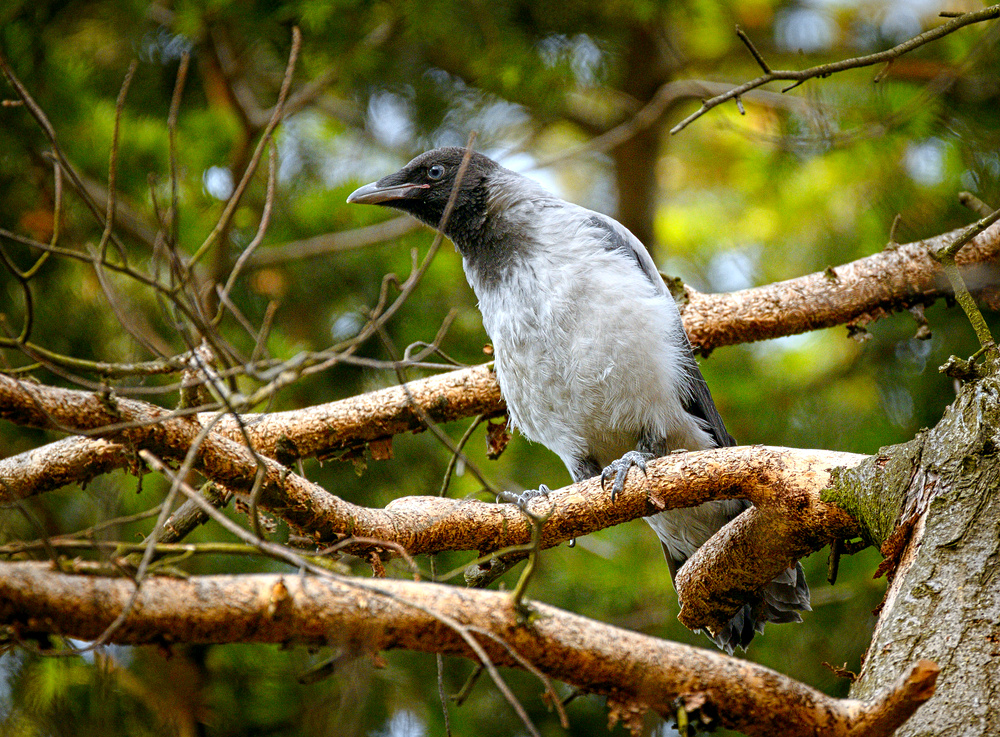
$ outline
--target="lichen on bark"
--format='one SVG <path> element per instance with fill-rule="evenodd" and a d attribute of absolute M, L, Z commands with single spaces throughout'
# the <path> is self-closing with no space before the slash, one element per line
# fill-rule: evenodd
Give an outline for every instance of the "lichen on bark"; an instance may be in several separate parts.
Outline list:
<path fill-rule="evenodd" d="M 822 493 L 822 501 L 838 505 L 858 521 L 862 539 L 879 549 L 896 527 L 908 485 L 919 462 L 923 442 L 921 433 L 912 440 L 899 445 L 880 448 L 878 453 L 852 468 L 835 469 L 832 475 L 830 487 Z"/>

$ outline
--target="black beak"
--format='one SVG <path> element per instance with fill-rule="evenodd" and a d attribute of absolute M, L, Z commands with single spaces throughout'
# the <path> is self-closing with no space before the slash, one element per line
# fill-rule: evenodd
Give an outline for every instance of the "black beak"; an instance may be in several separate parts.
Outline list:
<path fill-rule="evenodd" d="M 380 186 L 378 181 L 361 187 L 350 194 L 346 203 L 375 204 L 380 204 L 397 200 L 408 199 L 415 196 L 419 191 L 430 188 L 428 184 L 405 184 Z"/>

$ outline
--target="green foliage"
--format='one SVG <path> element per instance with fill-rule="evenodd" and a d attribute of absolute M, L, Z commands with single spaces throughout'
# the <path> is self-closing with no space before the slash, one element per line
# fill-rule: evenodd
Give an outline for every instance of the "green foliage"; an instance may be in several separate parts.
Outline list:
<path fill-rule="evenodd" d="M 749 80 L 761 71 L 731 30 L 740 22 L 774 68 L 799 68 L 892 45 L 883 28 L 893 3 L 818 11 L 832 41 L 803 55 L 779 39 L 794 7 L 772 2 L 465 2 L 418 0 L 403 3 L 186 1 L 167 4 L 41 1 L 10 3 L 0 11 L 0 50 L 46 112 L 70 161 L 89 179 L 107 183 L 116 97 L 131 58 L 141 60 L 122 114 L 117 182 L 120 201 L 153 228 L 171 199 L 167 118 L 181 51 L 194 51 L 177 127 L 179 248 L 192 255 L 213 227 L 224 206 L 207 182 L 212 166 L 239 176 L 261 131 L 248 126 L 226 83 L 239 76 L 264 112 L 273 105 L 290 45 L 290 25 L 300 25 L 305 38 L 294 89 L 327 74 L 325 90 L 278 133 L 278 192 L 263 249 L 314 236 L 378 223 L 385 213 L 343 203 L 352 187 L 386 173 L 429 144 L 462 143 L 473 126 L 490 153 L 526 151 L 539 157 L 567 150 L 634 113 L 669 78 Z M 654 256 L 666 270 L 707 291 L 743 288 L 821 270 L 881 250 L 896 212 L 902 214 L 899 242 L 934 235 L 972 220 L 954 196 L 964 188 L 996 207 L 1000 199 L 996 26 L 967 29 L 902 58 L 878 85 L 873 67 L 811 81 L 782 97 L 745 98 L 746 117 L 728 103 L 662 143 L 656 171 Z M 129 648 L 90 658 L 43 658 L 13 650 L 0 659 L 0 701 L 8 711 L 3 734 L 443 734 L 433 656 L 388 653 L 386 668 L 362 657 L 316 685 L 298 685 L 296 676 L 332 653 L 258 646 Z M 844 328 L 718 351 L 701 363 L 726 423 L 741 442 L 872 452 L 934 423 L 955 393 L 937 369 L 949 354 L 972 354 L 975 338 L 962 314 L 940 303 L 926 312 L 934 337 L 918 342 L 915 323 L 905 312 L 873 324 L 866 342 L 849 341 Z M 252 324 L 259 325 L 272 299 L 280 303 L 266 348 L 277 359 L 328 347 L 358 327 L 378 300 L 383 274 L 409 274 L 412 249 L 425 253 L 432 236 L 423 229 L 386 244 L 246 272 L 231 297 Z M 636 522 L 545 553 L 528 595 L 610 623 L 705 647 L 710 643 L 676 623 L 677 602 L 651 530 Z M 772 626 L 746 656 L 839 696 L 847 689 L 821 662 L 858 668 L 884 584 L 870 580 L 878 555 L 871 551 L 843 562 L 837 586 L 826 586 L 824 554 L 804 561 L 816 598 L 803 626 Z M 145 360 L 152 356 L 118 324 L 91 265 L 52 258 L 33 282 L 33 341 L 54 351 L 94 360 Z M 22 106 L 0 107 L 0 228 L 48 242 L 55 198 L 49 143 Z M 481 363 L 486 338 L 458 257 L 445 245 L 418 289 L 386 328 L 397 347 L 432 339 L 451 308 L 458 310 L 442 348 L 461 363 Z M 450 456 L 428 433 L 396 438 L 392 461 L 370 462 L 361 480 L 350 462 L 305 463 L 308 477 L 350 501 L 378 507 L 401 495 L 436 493 Z M 162 483 L 117 474 L 28 501 L 27 506 L 49 535 L 149 508 L 163 498 Z M 560 486 L 569 479 L 557 458 L 517 436 L 499 461 L 489 462 L 479 429 L 466 451 L 500 487 Z M 569 199 L 614 213 L 616 179 L 632 177 L 638 161 L 615 173 L 610 156 L 591 152 L 542 172 Z M 285 389 L 270 408 L 296 409 L 396 383 L 393 373 L 341 364 Z M 134 330 L 167 353 L 185 350 L 170 313 L 145 288 L 113 275 L 110 281 Z M 464 706 L 449 709 L 454 734 L 507 735 L 524 731 L 496 689 L 483 677 Z M 222 246 L 205 258 L 204 275 L 223 275 L 256 232 L 266 192 L 266 162 L 252 182 Z M 99 242 L 103 227 L 67 183 L 60 245 L 84 253 Z M 562 734 L 530 675 L 505 673 L 544 734 Z M 580 697 L 568 707 L 574 735 L 606 734 L 602 700 Z M 27 314 L 22 289 L 6 270 L 0 272 L 0 312 L 16 332 Z M 0 425 L 0 456 L 14 455 L 56 436 Z M 189 564 L 191 572 L 236 572 L 282 568 L 246 559 L 212 558 Z M 14 510 L 0 511 L 0 538 L 35 538 L 39 532 Z M 123 234 L 129 259 L 151 269 L 154 244 Z M 471 667 L 464 661 L 445 659 L 445 690 L 458 692 Z M 459 497 L 482 492 L 472 473 L 458 471 L 448 493 Z M 237 348 L 252 351 L 253 339 L 232 319 L 221 327 Z M 149 520 L 106 530 L 107 539 L 139 540 Z M 0 246 L 23 269 L 36 255 L 7 239 Z M 364 358 L 389 359 L 385 345 L 372 338 L 358 352 Z M 667 128 L 696 107 L 695 99 L 667 111 Z M 462 566 L 469 555 L 439 555 L 438 570 Z M 227 539 L 211 525 L 192 535 L 193 540 Z M 6 365 L 30 364 L 26 356 L 6 351 Z M 40 381 L 68 383 L 67 378 L 39 370 Z M 456 440 L 468 421 L 443 428 Z"/>

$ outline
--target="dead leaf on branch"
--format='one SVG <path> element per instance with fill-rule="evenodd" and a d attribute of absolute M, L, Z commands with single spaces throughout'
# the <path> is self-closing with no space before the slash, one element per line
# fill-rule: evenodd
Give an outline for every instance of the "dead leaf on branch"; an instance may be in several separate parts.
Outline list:
<path fill-rule="evenodd" d="M 487 433 L 486 437 L 487 457 L 491 460 L 496 460 L 500 456 L 507 446 L 511 439 L 511 435 L 508 429 L 508 417 L 502 416 L 495 424 L 493 420 L 487 420 Z"/>

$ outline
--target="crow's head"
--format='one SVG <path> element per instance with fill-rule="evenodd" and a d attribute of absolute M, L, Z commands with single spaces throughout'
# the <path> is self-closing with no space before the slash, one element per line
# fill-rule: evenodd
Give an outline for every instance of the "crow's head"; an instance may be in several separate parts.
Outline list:
<path fill-rule="evenodd" d="M 458 146 L 432 150 L 419 155 L 400 170 L 353 192 L 346 201 L 350 203 L 376 204 L 401 210 L 436 228 L 440 226 L 449 199 L 457 186 L 455 205 L 442 231 L 454 240 L 466 229 L 475 227 L 481 223 L 486 213 L 488 198 L 487 179 L 500 168 L 495 162 L 479 153 L 472 152 L 460 180 L 458 176 L 467 150 Z"/>

